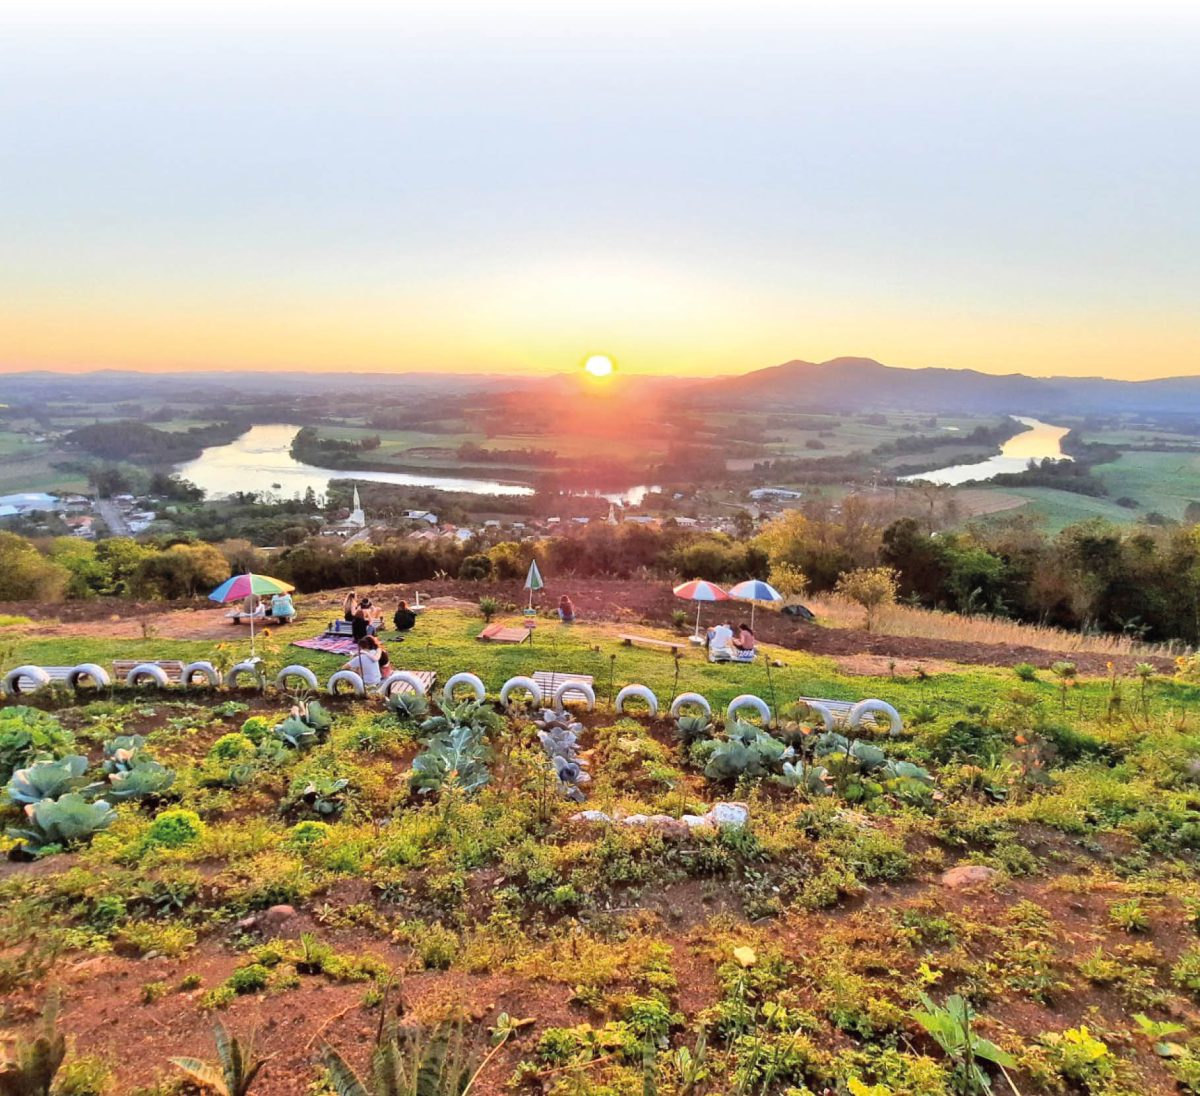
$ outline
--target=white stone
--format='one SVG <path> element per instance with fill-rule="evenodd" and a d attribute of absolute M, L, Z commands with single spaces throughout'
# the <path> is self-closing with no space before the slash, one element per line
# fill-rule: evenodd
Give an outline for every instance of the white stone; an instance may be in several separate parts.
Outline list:
<path fill-rule="evenodd" d="M 736 802 L 715 803 L 709 813 L 709 819 L 718 826 L 740 829 L 745 827 L 749 821 L 749 808 L 747 804 Z"/>

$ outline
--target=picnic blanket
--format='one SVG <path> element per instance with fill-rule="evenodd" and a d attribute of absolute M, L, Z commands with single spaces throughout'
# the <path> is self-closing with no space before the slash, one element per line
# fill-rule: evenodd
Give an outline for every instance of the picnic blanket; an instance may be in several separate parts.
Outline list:
<path fill-rule="evenodd" d="M 324 634 L 310 639 L 294 640 L 291 645 L 307 649 L 349 656 L 357 654 L 357 645 L 353 638 L 333 636 L 328 634 Z"/>

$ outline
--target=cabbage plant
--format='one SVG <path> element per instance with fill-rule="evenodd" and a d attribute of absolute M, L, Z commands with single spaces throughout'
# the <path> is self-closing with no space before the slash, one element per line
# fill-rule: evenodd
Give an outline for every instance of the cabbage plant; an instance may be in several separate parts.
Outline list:
<path fill-rule="evenodd" d="M 54 799 L 78 786 L 87 766 L 87 759 L 81 755 L 69 755 L 57 760 L 42 758 L 26 768 L 16 770 L 9 781 L 7 788 L 10 799 L 17 805 L 33 804 L 45 799 Z"/>
<path fill-rule="evenodd" d="M 116 813 L 108 802 L 101 800 L 90 802 L 78 793 L 70 792 L 56 799 L 46 799 L 25 806 L 26 822 L 24 826 L 9 828 L 8 835 L 21 841 L 26 852 L 37 854 L 51 847 L 68 847 L 84 840 L 111 825 L 116 820 Z"/>

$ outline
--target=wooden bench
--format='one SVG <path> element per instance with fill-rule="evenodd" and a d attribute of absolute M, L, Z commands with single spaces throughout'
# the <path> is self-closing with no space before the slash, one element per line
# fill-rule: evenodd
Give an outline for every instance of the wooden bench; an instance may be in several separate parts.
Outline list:
<path fill-rule="evenodd" d="M 531 676 L 542 692 L 543 701 L 549 701 L 553 696 L 557 688 L 566 682 L 585 684 L 591 688 L 594 684 L 594 679 L 592 675 L 587 675 L 553 671 L 537 671 Z"/>
<path fill-rule="evenodd" d="M 798 702 L 808 704 L 816 704 L 828 710 L 838 723 L 847 723 L 852 709 L 856 705 L 852 702 L 809 697 L 797 697 Z"/>
<path fill-rule="evenodd" d="M 160 667 L 173 684 L 180 684 L 182 680 L 182 674 L 184 663 L 180 660 L 128 659 L 130 660 L 113 660 L 113 676 L 114 684 L 124 685 L 127 676 L 136 666 L 148 664 Z"/>
<path fill-rule="evenodd" d="M 500 624 L 490 624 L 479 633 L 476 638 L 483 641 L 518 644 L 528 641 L 532 644 L 532 630 L 523 626 L 508 626 Z"/>
<path fill-rule="evenodd" d="M 393 672 L 403 672 L 417 678 L 424 686 L 425 695 L 431 695 L 436 679 L 436 672 L 428 670 L 397 670 Z M 410 684 L 402 682 L 391 691 L 401 693 L 414 691 Z"/>
<path fill-rule="evenodd" d="M 636 635 L 622 633 L 617 636 L 624 645 L 642 647 L 659 650 L 669 651 L 675 655 L 682 655 L 687 649 L 686 641 L 677 642 Z"/>

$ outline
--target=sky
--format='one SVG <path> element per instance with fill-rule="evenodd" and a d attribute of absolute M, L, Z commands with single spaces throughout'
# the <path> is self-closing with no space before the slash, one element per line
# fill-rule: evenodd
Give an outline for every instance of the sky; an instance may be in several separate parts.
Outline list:
<path fill-rule="evenodd" d="M 562 372 L 601 352 L 632 373 L 730 374 L 794 359 L 870 356 L 891 365 L 1138 378 L 1200 373 L 1200 7 L 1177 2 L 775 2 L 373 3 L 7 0 L 0 8 L 0 371 L 91 368 Z"/>

